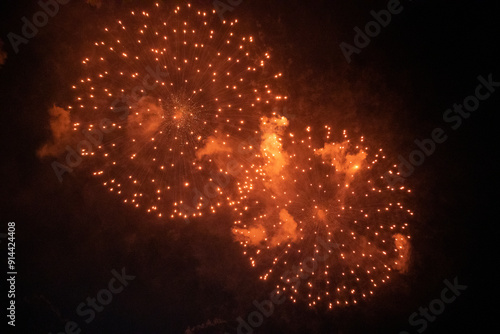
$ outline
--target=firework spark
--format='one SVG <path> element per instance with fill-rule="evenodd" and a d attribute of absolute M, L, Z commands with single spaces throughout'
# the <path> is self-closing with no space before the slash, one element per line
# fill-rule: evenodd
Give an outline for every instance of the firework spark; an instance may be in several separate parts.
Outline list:
<path fill-rule="evenodd" d="M 348 138 L 345 130 L 342 140 L 336 144 L 331 142 L 331 127 L 325 126 L 325 138 L 317 138 L 317 132 L 310 127 L 301 135 L 286 132 L 287 122 L 285 118 L 264 118 L 260 159 L 247 170 L 245 179 L 238 182 L 239 196 L 232 204 L 238 216 L 233 231 L 253 265 L 265 271 L 260 279 L 279 281 L 276 287 L 294 302 L 300 299 L 306 299 L 310 306 L 323 305 L 329 307 L 354 304 L 372 294 L 376 288 L 390 280 L 392 272 L 407 270 L 409 250 L 408 220 L 413 213 L 404 206 L 403 201 L 411 191 L 403 187 L 395 188 L 388 186 L 381 177 L 384 169 L 385 156 L 381 149 L 373 152 L 365 145 L 363 137 L 356 143 Z"/>
<path fill-rule="evenodd" d="M 272 88 L 281 73 L 271 74 L 266 65 L 271 55 L 260 49 L 252 36 L 243 34 L 238 28 L 238 20 L 220 22 L 215 10 L 207 12 L 194 9 L 191 4 L 185 4 L 164 15 L 165 11 L 157 4 L 153 11 L 133 12 L 104 29 L 104 38 L 95 42 L 89 56 L 82 61 L 86 75 L 72 87 L 76 94 L 75 104 L 68 106 L 74 119 L 73 130 L 78 131 L 85 129 L 90 132 L 105 121 L 108 134 L 103 144 L 95 150 L 83 149 L 79 153 L 90 158 L 96 167 L 93 173 L 110 192 L 120 195 L 124 202 L 160 216 L 178 217 L 201 216 L 204 209 L 214 212 L 221 203 L 216 201 L 207 206 L 198 190 L 213 179 L 214 155 L 231 155 L 233 143 L 257 131 L 259 117 L 268 113 L 286 98 Z M 223 198 L 223 189 L 219 187 L 215 190 Z"/>

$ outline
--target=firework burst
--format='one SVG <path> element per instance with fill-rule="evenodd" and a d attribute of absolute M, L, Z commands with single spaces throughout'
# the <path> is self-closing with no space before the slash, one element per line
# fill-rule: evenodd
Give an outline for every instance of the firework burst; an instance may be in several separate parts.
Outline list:
<path fill-rule="evenodd" d="M 215 12 L 202 12 L 185 3 L 163 18 L 161 7 L 151 12 L 133 12 L 105 29 L 105 37 L 94 44 L 89 56 L 82 61 L 86 74 L 74 87 L 76 102 L 69 106 L 75 120 L 74 130 L 91 132 L 99 126 L 107 136 L 97 150 L 83 149 L 80 153 L 92 161 L 93 173 L 109 191 L 120 196 L 123 201 L 161 217 L 200 217 L 204 211 L 212 212 L 227 203 L 236 215 L 233 231 L 253 265 L 263 270 L 261 279 L 280 282 L 275 286 L 294 302 L 304 299 L 312 306 L 321 305 L 332 306 L 354 304 L 372 294 L 376 288 L 390 280 L 392 272 L 406 270 L 409 253 L 408 219 L 413 213 L 402 204 L 410 189 L 388 187 L 381 176 L 387 166 L 382 150 L 373 150 L 364 144 L 364 137 L 354 143 L 345 132 L 339 142 L 332 143 L 331 127 L 325 126 L 323 135 L 309 127 L 299 134 L 288 132 L 288 119 L 276 116 L 276 108 L 287 98 L 274 89 L 282 74 L 270 73 L 267 64 L 270 55 L 257 46 L 252 36 L 243 34 L 237 28 L 237 21 L 220 22 Z M 236 175 L 236 196 L 230 188 L 217 186 L 215 173 L 230 173 L 222 167 L 229 161 L 235 162 L 241 168 Z M 208 202 L 202 190 L 211 184 L 214 201 Z"/>
<path fill-rule="evenodd" d="M 262 280 L 280 281 L 276 287 L 293 301 L 306 300 L 310 306 L 324 305 L 330 308 L 334 306 L 355 304 L 372 294 L 381 285 L 388 282 L 394 272 L 407 270 L 409 251 L 408 219 L 414 213 L 404 207 L 403 202 L 411 191 L 403 187 L 395 188 L 388 186 L 381 176 L 385 169 L 385 157 L 381 149 L 373 152 L 364 142 L 364 137 L 357 143 L 349 139 L 344 131 L 342 140 L 337 143 L 331 143 L 331 128 L 325 125 L 323 138 L 318 137 L 318 132 L 308 127 L 302 135 L 286 133 L 287 121 L 283 118 L 265 118 L 263 122 L 263 134 L 259 160 L 248 169 L 244 179 L 238 183 L 239 197 L 232 203 L 238 216 L 233 231 L 253 265 L 263 271 Z"/>
<path fill-rule="evenodd" d="M 220 22 L 214 10 L 206 12 L 195 9 L 191 4 L 185 4 L 167 12 L 158 3 L 152 11 L 132 12 L 104 29 L 104 37 L 95 43 L 82 63 L 85 75 L 73 88 L 77 99 L 69 108 L 75 121 L 74 130 L 91 132 L 98 127 L 106 130 L 104 142 L 95 150 L 83 149 L 80 153 L 92 160 L 93 173 L 109 191 L 120 195 L 124 201 L 158 216 L 180 217 L 201 216 L 204 209 L 214 212 L 221 201 L 207 205 L 199 194 L 204 185 L 213 180 L 214 163 L 213 156 L 222 154 L 230 156 L 235 141 L 258 131 L 258 119 L 278 106 L 286 97 L 276 93 L 272 86 L 281 77 L 281 73 L 270 73 L 266 65 L 270 55 L 259 48 L 251 35 L 246 35 L 239 31 L 237 20 Z M 219 186 L 216 191 L 222 199 L 224 191 Z"/>

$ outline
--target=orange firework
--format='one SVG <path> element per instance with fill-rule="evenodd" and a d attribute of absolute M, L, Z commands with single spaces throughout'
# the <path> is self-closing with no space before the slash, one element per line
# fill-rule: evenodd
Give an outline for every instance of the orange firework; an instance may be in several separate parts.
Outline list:
<path fill-rule="evenodd" d="M 286 132 L 288 121 L 284 118 L 262 118 L 262 140 L 258 162 L 249 167 L 244 178 L 238 182 L 239 196 L 232 204 L 238 216 L 233 231 L 253 265 L 265 271 L 260 279 L 278 281 L 276 286 L 279 291 L 288 295 L 293 302 L 302 299 L 307 300 L 310 306 L 324 305 L 331 308 L 336 305 L 351 305 L 372 294 L 376 288 L 388 281 L 392 273 L 407 270 L 410 249 L 408 223 L 412 211 L 404 207 L 403 202 L 410 192 L 406 187 L 395 188 L 387 185 L 382 176 L 386 160 L 381 149 L 374 152 L 365 145 L 363 137 L 357 143 L 347 138 L 346 131 L 340 143 L 331 143 L 331 127 L 325 126 L 325 136 L 320 139 L 310 126 L 302 135 Z"/>
<path fill-rule="evenodd" d="M 73 117 L 78 120 L 74 125 L 74 131 L 91 131 L 99 127 L 106 133 L 103 143 L 98 145 L 97 150 L 84 149 L 79 153 L 92 159 L 93 173 L 109 191 L 120 195 L 125 203 L 130 203 L 160 217 L 167 216 L 172 218 L 200 216 L 205 209 L 213 212 L 222 203 L 215 201 L 208 206 L 199 194 L 204 185 L 214 179 L 213 172 L 218 170 L 214 165 L 213 154 L 231 154 L 231 143 L 257 131 L 259 117 L 268 113 L 286 98 L 276 93 L 272 87 L 282 74 L 271 74 L 265 65 L 270 57 L 268 53 L 259 49 L 251 35 L 245 35 L 237 30 L 238 20 L 220 22 L 215 10 L 207 12 L 194 9 L 191 4 L 184 4 L 167 13 L 157 4 L 153 11 L 132 12 L 104 30 L 104 37 L 95 43 L 82 63 L 86 74 L 73 88 L 76 94 L 75 103 L 69 106 Z M 223 194 L 223 187 L 217 187 L 218 196 Z"/>

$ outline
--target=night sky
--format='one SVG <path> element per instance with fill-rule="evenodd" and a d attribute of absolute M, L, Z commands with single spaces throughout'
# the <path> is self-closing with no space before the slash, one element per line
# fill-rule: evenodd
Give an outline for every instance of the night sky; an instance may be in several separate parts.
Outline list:
<path fill-rule="evenodd" d="M 455 129 L 442 119 L 446 111 L 475 93 L 479 76 L 500 82 L 499 7 L 495 1 L 478 0 L 450 1 L 401 0 L 402 11 L 347 62 L 339 45 L 344 42 L 354 46 L 355 26 L 363 29 L 373 18 L 370 12 L 383 10 L 393 1 L 281 0 L 245 0 L 223 15 L 229 19 L 238 18 L 244 31 L 252 32 L 258 43 L 272 54 L 272 66 L 284 74 L 279 87 L 288 97 L 287 115 L 294 129 L 331 124 L 334 132 L 346 129 L 355 136 L 362 133 L 370 146 L 383 147 L 388 159 L 398 165 L 398 155 L 407 159 L 416 148 L 415 140 L 430 139 L 435 128 L 443 128 L 447 137 L 404 182 L 413 192 L 406 204 L 416 213 L 410 221 L 411 259 L 407 273 L 396 274 L 394 280 L 357 305 L 326 310 L 288 301 L 276 307 L 252 333 L 323 333 L 327 334 L 376 333 L 417 333 L 421 326 L 408 323 L 411 315 L 440 297 L 443 289 L 456 278 L 466 289 L 426 326 L 425 333 L 486 332 L 486 328 L 496 328 L 494 318 L 498 313 L 497 229 L 498 181 L 497 113 L 500 105 L 500 83 L 490 88 L 491 94 Z M 117 196 L 110 195 L 92 175 L 90 166 L 83 163 L 59 182 L 50 163 L 64 160 L 64 156 L 39 158 L 37 151 L 52 137 L 48 110 L 54 106 L 65 107 L 74 97 L 69 86 L 81 77 L 81 61 L 104 27 L 131 10 L 151 10 L 155 1 L 109 0 L 98 6 L 96 1 L 73 0 L 61 7 L 27 44 L 20 44 L 17 54 L 8 38 L 10 32 L 20 35 L 24 17 L 30 18 L 42 8 L 36 1 L 4 1 L 0 6 L 0 82 L 2 154 L 0 168 L 2 176 L 0 238 L 3 276 L 7 271 L 7 222 L 16 222 L 16 327 L 7 326 L 8 318 L 2 317 L 3 333 L 62 333 L 106 333 L 152 334 L 157 333 L 250 333 L 238 330 L 240 317 L 246 320 L 257 309 L 252 302 L 268 300 L 274 284 L 259 279 L 260 272 L 252 268 L 232 234 L 233 218 L 230 208 L 187 222 L 182 219 L 160 219 L 122 203 Z M 108 285 L 123 270 L 133 277 L 88 324 L 76 311 L 79 305 Z M 3 314 L 7 314 L 7 285 L 3 279 L 1 289 Z M 208 11 L 214 8 L 211 1 L 192 1 Z M 161 0 L 162 6 L 173 7 L 178 2 Z M 69 321 L 75 322 L 74 331 L 67 331 Z"/>

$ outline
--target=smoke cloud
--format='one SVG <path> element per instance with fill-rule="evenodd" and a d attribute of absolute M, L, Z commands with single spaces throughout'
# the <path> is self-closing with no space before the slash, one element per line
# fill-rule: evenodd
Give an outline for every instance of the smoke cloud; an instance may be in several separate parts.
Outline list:
<path fill-rule="evenodd" d="M 215 136 L 211 136 L 207 138 L 205 146 L 199 149 L 196 153 L 196 158 L 199 160 L 205 156 L 211 156 L 221 154 L 229 154 L 233 152 L 227 141 L 222 138 Z"/>
<path fill-rule="evenodd" d="M 64 151 L 65 146 L 69 140 L 69 136 L 71 125 L 70 116 L 70 112 L 62 108 L 54 106 L 48 110 L 50 117 L 49 121 L 51 133 L 51 137 L 37 152 L 37 156 L 40 158 L 48 157 L 50 156 L 54 157 L 60 154 Z"/>
<path fill-rule="evenodd" d="M 274 215 L 268 218 L 263 222 L 246 229 L 233 229 L 233 233 L 237 241 L 248 241 L 253 246 L 277 247 L 285 242 L 294 242 L 300 237 L 297 228 L 298 224 L 290 213 L 285 209 L 281 209 L 278 218 Z M 277 225 L 272 228 L 272 235 L 270 235 L 264 224 L 271 222 L 276 221 Z"/>
<path fill-rule="evenodd" d="M 399 254 L 399 259 L 396 260 L 393 266 L 393 268 L 403 273 L 407 273 L 409 268 L 410 260 L 411 256 L 411 244 L 408 238 L 397 232 L 393 237 L 395 245 L 398 250 Z"/>
<path fill-rule="evenodd" d="M 297 228 L 298 224 L 286 209 L 282 209 L 279 214 L 279 220 L 277 233 L 273 237 L 271 241 L 271 246 L 276 246 L 286 241 L 292 242 L 297 240 L 298 238 Z"/>
<path fill-rule="evenodd" d="M 288 158 L 283 149 L 282 137 L 288 124 L 287 118 L 283 116 L 284 117 L 270 117 L 272 118 L 263 117 L 260 126 L 262 133 L 261 138 L 262 142 L 260 147 L 262 156 L 267 160 L 264 169 L 267 175 L 273 180 L 283 175 L 283 170 L 288 164 Z M 266 185 L 268 187 L 273 187 L 276 185 L 272 182 Z"/>
<path fill-rule="evenodd" d="M 253 246 L 262 246 L 265 241 L 267 236 L 265 228 L 262 224 L 258 224 L 257 226 L 251 227 L 247 229 L 241 229 L 233 228 L 233 234 L 236 240 L 241 242 L 243 241 L 247 241 Z"/>
<path fill-rule="evenodd" d="M 156 103 L 151 97 L 142 97 L 133 107 L 128 117 L 127 128 L 128 135 L 132 138 L 143 142 L 151 139 L 151 138 L 160 128 L 163 122 L 164 114 L 165 114 L 163 108 Z"/>
<path fill-rule="evenodd" d="M 320 155 L 324 159 L 331 162 L 331 164 L 335 167 L 336 171 L 342 173 L 347 174 L 353 176 L 362 166 L 365 161 L 367 155 L 365 151 L 360 150 L 355 153 L 351 153 L 348 151 L 350 145 L 348 141 L 339 144 L 333 143 L 326 143 L 323 148 L 320 149 L 315 152 L 316 155 Z"/>
<path fill-rule="evenodd" d="M 289 123 L 286 117 L 274 117 L 262 117 L 260 128 L 261 132 L 260 155 L 264 160 L 263 169 L 265 173 L 271 180 L 267 179 L 261 186 L 273 192 L 278 193 L 283 185 L 280 181 L 285 181 L 285 167 L 289 164 L 289 159 L 287 154 L 283 147 L 282 138 Z M 248 241 L 251 245 L 256 246 L 276 247 L 285 242 L 292 242 L 298 239 L 299 235 L 297 231 L 297 223 L 294 218 L 286 209 L 282 209 L 278 212 L 273 205 L 263 209 L 267 212 L 261 216 L 261 221 L 245 229 L 233 229 L 233 233 L 238 241 Z"/>

